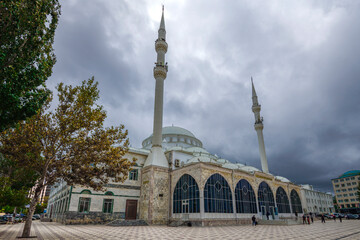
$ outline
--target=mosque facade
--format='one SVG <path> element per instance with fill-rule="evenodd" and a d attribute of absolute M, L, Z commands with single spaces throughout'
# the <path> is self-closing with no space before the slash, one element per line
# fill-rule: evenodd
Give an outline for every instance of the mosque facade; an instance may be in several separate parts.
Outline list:
<path fill-rule="evenodd" d="M 64 182 L 60 182 L 52 188 L 49 199 L 48 210 L 49 217 L 66 224 L 87 223 L 99 223 L 119 219 L 133 220 L 138 219 L 143 220 L 150 224 L 169 224 L 173 222 L 189 221 L 196 225 L 203 226 L 248 223 L 253 215 L 263 219 L 276 219 L 289 218 L 304 211 L 301 196 L 301 186 L 293 183 L 285 177 L 275 176 L 269 172 L 263 135 L 263 120 L 260 114 L 261 108 L 252 82 L 252 108 L 255 118 L 254 127 L 258 137 L 260 158 L 262 169 L 231 162 L 207 151 L 200 140 L 192 132 L 177 126 L 162 127 L 163 111 L 163 99 L 164 83 L 167 76 L 168 67 L 165 57 L 168 48 L 163 11 L 155 47 L 158 56 L 154 67 L 155 89 L 155 97 L 153 133 L 143 141 L 141 148 L 131 148 L 125 157 L 137 159 L 136 166 L 130 171 L 128 179 L 122 183 L 112 182 L 106 185 L 106 191 L 95 191 L 77 186 L 69 186 Z"/>

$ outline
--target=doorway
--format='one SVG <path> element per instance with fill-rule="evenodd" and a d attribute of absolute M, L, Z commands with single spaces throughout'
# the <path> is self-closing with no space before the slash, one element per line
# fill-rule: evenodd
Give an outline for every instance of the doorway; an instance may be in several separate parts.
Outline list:
<path fill-rule="evenodd" d="M 126 199 L 126 205 L 125 216 L 125 220 L 135 220 L 137 215 L 137 200 L 132 200 L 128 199 L 127 201 Z"/>

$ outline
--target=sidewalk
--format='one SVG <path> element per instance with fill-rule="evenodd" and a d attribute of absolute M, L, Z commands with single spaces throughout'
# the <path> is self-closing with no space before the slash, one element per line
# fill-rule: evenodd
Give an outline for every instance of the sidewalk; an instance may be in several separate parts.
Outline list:
<path fill-rule="evenodd" d="M 138 240 L 145 239 L 167 239 L 171 240 L 190 239 L 211 239 L 216 240 L 239 239 L 244 239 L 248 240 L 255 239 L 274 239 L 278 240 L 283 239 L 303 239 L 307 240 L 312 239 L 321 239 L 328 240 L 333 239 L 360 240 L 360 220 L 344 220 L 343 223 L 330 221 L 323 224 L 318 221 L 311 225 L 277 226 L 259 225 L 255 227 L 242 225 L 238 226 L 206 227 L 178 227 L 156 226 L 118 227 L 113 227 L 101 225 L 63 225 L 56 223 L 33 221 L 31 236 L 37 235 L 37 239 L 84 239 L 88 240 L 95 239 L 134 239 Z M 0 239 L 12 240 L 21 235 L 24 223 L 11 225 L 0 225 Z"/>

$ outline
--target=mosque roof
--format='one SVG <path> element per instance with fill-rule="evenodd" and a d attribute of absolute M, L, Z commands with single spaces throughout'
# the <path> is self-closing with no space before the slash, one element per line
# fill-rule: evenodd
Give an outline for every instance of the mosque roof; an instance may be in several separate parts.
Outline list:
<path fill-rule="evenodd" d="M 290 180 L 284 177 L 280 176 L 277 176 L 274 178 L 280 181 L 288 183 L 291 182 Z"/>
<path fill-rule="evenodd" d="M 239 169 L 249 172 L 253 172 L 257 171 L 260 172 L 260 170 L 254 167 L 250 166 L 242 166 L 244 167 L 240 167 Z"/>
<path fill-rule="evenodd" d="M 188 130 L 180 127 L 174 126 L 167 126 L 162 128 L 162 135 L 183 135 L 191 137 L 196 138 L 195 135 Z M 151 134 L 150 137 L 154 135 L 152 134 Z"/>
<path fill-rule="evenodd" d="M 352 171 L 348 171 L 343 174 L 337 178 L 344 178 L 352 176 L 360 175 L 360 170 L 350 170 Z"/>

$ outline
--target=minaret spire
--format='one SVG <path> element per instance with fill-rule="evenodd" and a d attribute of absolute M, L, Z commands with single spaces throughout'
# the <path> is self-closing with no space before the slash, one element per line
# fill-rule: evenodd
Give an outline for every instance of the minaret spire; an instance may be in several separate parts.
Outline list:
<path fill-rule="evenodd" d="M 154 165 L 168 168 L 169 166 L 162 148 L 162 132 L 163 110 L 164 79 L 165 80 L 167 76 L 168 67 L 166 62 L 165 64 L 165 55 L 169 46 L 166 42 L 166 34 L 164 16 L 164 5 L 162 11 L 162 15 L 160 25 L 158 32 L 158 38 L 155 42 L 155 49 L 157 53 L 157 61 L 154 68 L 155 88 L 154 118 L 153 132 L 152 145 L 151 151 L 146 160 L 144 166 Z"/>
<path fill-rule="evenodd" d="M 264 140 L 263 133 L 263 119 L 260 114 L 261 109 L 261 105 L 258 104 L 258 101 L 252 77 L 251 76 L 252 88 L 252 103 L 253 101 L 252 110 L 254 112 L 255 120 L 255 124 L 254 126 L 257 133 L 259 145 L 259 149 L 261 161 L 262 171 L 266 173 L 269 173 L 268 166 L 267 158 L 266 156 Z"/>

